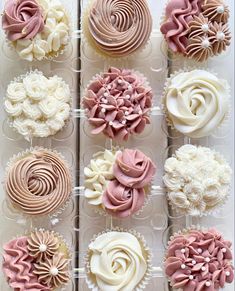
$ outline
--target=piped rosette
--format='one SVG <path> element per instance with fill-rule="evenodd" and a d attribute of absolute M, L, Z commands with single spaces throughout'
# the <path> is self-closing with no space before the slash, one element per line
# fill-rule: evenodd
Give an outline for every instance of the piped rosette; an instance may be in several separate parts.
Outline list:
<path fill-rule="evenodd" d="M 15 290 L 24 291 L 36 290 L 41 291 L 49 291 L 56 290 L 65 285 L 70 281 L 71 259 L 71 255 L 66 242 L 62 236 L 56 232 L 42 229 L 36 229 L 23 236 L 15 238 L 10 241 L 3 246 L 3 261 L 2 268 L 10 287 Z"/>
<path fill-rule="evenodd" d="M 82 102 L 89 122 L 93 128 L 91 133 L 95 135 L 102 133 L 109 138 L 119 141 L 125 141 L 133 134 L 139 134 L 143 132 L 146 125 L 150 123 L 149 113 L 152 105 L 153 92 L 146 79 L 143 75 L 138 72 L 128 69 L 120 69 L 112 67 L 106 71 L 95 76 L 88 86 L 84 95 Z"/>
<path fill-rule="evenodd" d="M 144 206 L 149 189 L 156 170 L 155 166 L 151 159 L 139 150 L 129 149 L 119 150 L 114 148 L 111 150 L 107 150 L 94 154 L 89 165 L 84 169 L 85 179 L 85 196 L 87 199 L 89 204 L 94 206 L 99 212 L 106 212 L 113 216 L 121 218 L 130 216 L 138 212 Z"/>
<path fill-rule="evenodd" d="M 191 227 L 173 235 L 168 244 L 164 264 L 165 272 L 169 279 L 170 283 L 174 290 L 178 290 L 187 291 L 191 290 L 206 291 L 217 291 L 225 287 L 226 283 L 232 283 L 234 279 L 234 268 L 232 264 L 232 260 L 233 258 L 231 248 L 232 243 L 224 239 L 222 235 L 217 230 L 213 228 L 206 230 L 202 230 L 196 227 Z"/>
<path fill-rule="evenodd" d="M 199 62 L 204 62 L 210 57 L 216 56 L 225 51 L 230 44 L 231 36 L 230 30 L 228 25 L 229 13 L 229 9 L 223 0 L 170 0 L 167 5 L 165 11 L 164 19 L 162 22 L 160 29 L 166 41 L 168 48 L 174 53 L 179 54 Z"/>

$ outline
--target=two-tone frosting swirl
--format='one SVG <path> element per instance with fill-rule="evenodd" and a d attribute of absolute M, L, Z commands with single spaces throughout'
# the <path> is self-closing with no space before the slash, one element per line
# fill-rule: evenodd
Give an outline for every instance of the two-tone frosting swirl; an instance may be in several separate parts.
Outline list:
<path fill-rule="evenodd" d="M 59 209 L 68 199 L 71 193 L 71 176 L 68 167 L 59 155 L 51 151 L 44 149 L 35 149 L 20 158 L 12 164 L 8 170 L 7 176 L 5 184 L 7 195 L 14 206 L 29 215 L 43 215 L 51 213 Z"/>
<path fill-rule="evenodd" d="M 196 290 L 200 291 L 209 290 L 213 291 L 218 290 L 224 287 L 226 283 L 232 283 L 234 276 L 232 261 L 231 242 L 224 239 L 221 234 L 214 229 L 210 229 L 207 231 L 202 231 L 195 229 L 191 229 L 183 233 L 176 234 L 169 243 L 166 255 L 165 266 L 165 273 L 169 278 L 174 289 L 186 291 L 191 290 Z"/>
<path fill-rule="evenodd" d="M 113 290 L 114 291 L 127 291 L 134 290 L 137 285 L 144 279 L 148 266 L 146 253 L 140 241 L 133 235 L 127 232 L 112 231 L 99 235 L 96 239 L 90 243 L 88 252 L 89 254 L 89 269 L 91 277 L 91 283 L 98 285 L 99 289 L 103 291 Z"/>
<path fill-rule="evenodd" d="M 220 79 L 215 75 L 207 71 L 198 69 L 187 72 L 177 73 L 168 82 L 163 100 L 168 120 L 171 125 L 180 132 L 192 138 L 198 138 L 210 135 L 223 121 L 228 111 L 229 93 L 229 87 L 227 81 Z"/>
<path fill-rule="evenodd" d="M 152 19 L 148 5 L 146 0 L 129 0 L 125 1 L 121 0 L 109 0 L 99 1 L 95 0 L 91 7 L 88 14 L 87 19 L 83 19 L 88 25 L 83 28 L 88 30 L 87 33 L 88 40 L 102 53 L 114 57 L 123 57 L 132 54 L 145 45 L 149 38 L 152 30 Z"/>

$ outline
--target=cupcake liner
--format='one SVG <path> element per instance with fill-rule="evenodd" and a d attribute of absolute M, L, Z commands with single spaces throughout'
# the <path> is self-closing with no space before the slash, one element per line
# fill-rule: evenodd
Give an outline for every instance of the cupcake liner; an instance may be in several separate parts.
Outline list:
<path fill-rule="evenodd" d="M 64 290 L 65 287 L 69 285 L 69 284 L 73 278 L 72 271 L 73 273 L 72 262 L 72 253 L 73 251 L 66 240 L 63 235 L 62 235 L 58 232 L 53 230 L 49 230 L 50 232 L 51 233 L 55 235 L 59 240 L 59 242 L 65 246 L 67 253 L 68 256 L 67 259 L 69 262 L 68 273 L 69 271 L 69 280 L 65 284 L 61 285 L 58 290 Z M 31 233 L 38 231 L 46 231 L 49 229 L 41 228 L 33 228 L 33 227 L 29 229 L 24 231 L 24 233 L 18 234 L 7 241 L 10 241 L 19 238 L 23 236 L 29 237 Z M 2 256 L 4 253 L 4 252 L 2 249 L 1 252 Z M 5 243 L 7 243 L 6 241 Z M 54 288 L 53 290 L 55 290 Z M 57 288 L 56 289 L 57 291 Z M 64 289 L 61 289 L 62 288 Z"/>
<path fill-rule="evenodd" d="M 208 137 L 212 135 L 218 130 L 223 127 L 224 124 L 227 123 L 231 116 L 231 110 L 232 106 L 230 106 L 231 100 L 231 88 L 227 80 L 225 79 L 219 78 L 219 74 L 217 73 L 212 69 L 201 66 L 199 67 L 194 66 L 190 67 L 185 67 L 185 68 L 174 71 L 166 80 L 165 84 L 164 85 L 163 93 L 161 99 L 161 108 L 166 120 L 167 125 L 174 131 L 181 134 L 186 137 L 196 139 L 201 139 L 197 137 L 191 137 L 182 133 L 175 128 L 168 114 L 168 111 L 164 103 L 168 88 L 172 79 L 181 73 L 186 73 L 195 70 L 203 70 L 208 72 L 214 75 L 220 79 L 222 81 L 226 83 L 226 88 L 228 95 L 227 94 L 228 102 L 228 106 L 227 111 L 223 119 L 219 125 L 208 135 L 207 134 Z"/>
<path fill-rule="evenodd" d="M 89 0 L 84 9 L 82 13 L 81 21 L 82 39 L 84 43 L 87 43 L 94 52 L 95 55 L 100 58 L 101 61 L 111 62 L 114 60 L 120 60 L 124 61 L 129 60 L 133 58 L 135 58 L 145 50 L 147 46 L 151 44 L 151 40 L 152 30 L 149 38 L 143 46 L 138 48 L 138 49 L 129 55 L 118 57 L 113 56 L 106 54 L 97 46 L 95 42 L 90 35 L 87 22 L 88 16 L 94 0 Z"/>
<path fill-rule="evenodd" d="M 67 161 L 61 153 L 53 149 L 51 149 L 35 146 L 37 147 L 31 147 L 27 149 L 26 150 L 12 156 L 8 162 L 6 168 L 5 173 L 5 177 L 3 181 L 4 186 L 4 190 L 5 188 L 6 183 L 8 174 L 11 168 L 13 167 L 15 163 L 30 154 L 34 151 L 38 151 L 42 150 L 51 152 L 57 155 L 63 162 L 65 166 L 69 171 L 70 178 L 71 184 L 71 192 L 68 196 L 67 198 L 60 207 L 47 214 L 41 214 L 40 216 L 42 217 L 57 218 L 65 211 L 71 201 L 72 197 L 73 189 L 74 185 L 74 181 L 71 169 L 70 168 Z M 37 216 L 39 215 L 34 215 L 28 214 L 21 210 L 21 209 L 17 204 L 13 203 L 7 193 L 6 194 L 5 198 L 6 200 L 8 205 L 10 205 L 19 215 L 20 216 L 24 216 L 32 218 L 33 218 Z"/>
<path fill-rule="evenodd" d="M 147 244 L 145 239 L 143 235 L 140 234 L 140 233 L 133 229 L 125 229 L 118 227 L 117 227 L 110 229 L 106 229 L 106 230 L 95 235 L 93 237 L 88 245 L 96 240 L 99 236 L 104 234 L 107 233 L 116 231 L 117 232 L 126 232 L 131 234 L 136 237 L 141 245 L 142 249 L 146 254 L 147 269 L 145 274 L 141 281 L 138 284 L 133 291 L 142 291 L 148 284 L 152 276 L 153 267 L 152 266 L 152 253 Z M 86 275 L 86 281 L 88 288 L 92 290 L 93 291 L 100 291 L 100 290 L 95 282 L 90 278 L 89 277 L 90 272 L 91 274 L 90 265 L 90 260 L 91 254 L 89 250 L 88 250 L 84 258 L 84 262 Z"/>
<path fill-rule="evenodd" d="M 52 137 L 66 129 L 71 121 L 72 117 L 73 110 L 72 109 L 72 97 L 71 90 L 69 87 L 70 91 L 70 100 L 68 103 L 70 107 L 70 112 L 69 117 L 65 120 L 64 121 L 64 126 L 53 134 L 43 137 L 33 135 L 29 136 L 25 136 L 18 132 L 18 130 L 13 126 L 13 122 L 12 119 L 6 111 L 4 108 L 4 110 L 7 116 L 7 122 L 10 128 L 24 138 L 25 140 L 30 141 L 34 138 L 45 138 Z M 9 85 L 16 82 L 22 82 L 24 78 L 30 75 L 35 73 L 46 77 L 46 78 L 50 78 L 43 74 L 43 72 L 37 69 L 31 69 L 25 73 L 15 77 L 8 85 Z M 64 80 L 63 78 L 58 76 L 59 75 L 54 75 L 50 77 L 57 77 L 61 79 L 61 84 L 67 85 L 69 86 Z M 3 100 L 5 103 L 6 98 L 5 96 Z"/>
<path fill-rule="evenodd" d="M 37 58 L 33 58 L 33 60 L 31 61 L 29 61 L 25 59 L 20 57 L 20 56 L 16 50 L 16 41 L 14 42 L 10 41 L 7 37 L 6 31 L 4 29 L 5 39 L 7 45 L 10 50 L 15 52 L 16 54 L 20 59 L 21 60 L 27 61 L 29 62 L 38 61 L 40 62 L 45 60 L 48 61 L 52 61 L 54 60 L 68 51 L 68 47 L 71 42 L 72 38 L 72 31 L 71 26 L 72 22 L 71 19 L 72 19 L 71 15 L 68 11 L 63 4 L 63 9 L 65 14 L 68 21 L 68 25 L 69 29 L 68 36 L 69 37 L 68 41 L 65 45 L 61 46 L 59 50 L 57 51 L 53 51 L 52 53 L 48 53 L 44 56 L 42 60 L 38 60 Z M 43 11 L 45 11 L 42 3 L 40 3 L 40 0 L 39 0 L 39 4 L 42 9 L 43 7 Z"/>

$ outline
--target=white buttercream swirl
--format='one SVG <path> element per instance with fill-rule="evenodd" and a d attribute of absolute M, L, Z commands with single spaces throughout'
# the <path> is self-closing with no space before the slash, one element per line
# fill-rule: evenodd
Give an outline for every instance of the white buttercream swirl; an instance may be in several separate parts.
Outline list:
<path fill-rule="evenodd" d="M 210 72 L 203 70 L 198 69 L 187 72 L 176 73 L 169 81 L 166 88 L 163 101 L 168 121 L 172 126 L 185 135 L 194 138 L 198 138 L 210 135 L 223 121 L 228 111 L 229 99 L 229 89 L 228 82 L 219 78 Z"/>
<path fill-rule="evenodd" d="M 11 123 L 14 128 L 27 139 L 33 136 L 36 137 L 45 137 L 53 135 L 63 127 L 70 114 L 70 104 L 71 98 L 69 86 L 59 77 L 55 76 L 48 78 L 38 71 L 33 71 L 11 82 L 7 88 L 5 104 L 5 109 L 8 114 Z"/>
<path fill-rule="evenodd" d="M 99 235 L 94 241 L 90 243 L 89 248 L 90 257 L 89 264 L 90 272 L 95 284 L 99 286 L 99 290 L 106 291 L 112 290 L 113 291 L 126 291 L 135 290 L 135 288 L 143 279 L 147 270 L 147 262 L 145 250 L 137 238 L 133 235 L 127 232 L 112 231 Z"/>
<path fill-rule="evenodd" d="M 100 152 L 93 155 L 93 159 L 91 159 L 90 164 L 84 168 L 85 182 L 85 196 L 88 200 L 88 203 L 95 206 L 102 207 L 103 203 L 102 202 L 102 197 L 104 192 L 107 187 L 108 182 L 114 178 L 113 173 L 113 166 L 115 162 L 117 155 L 120 151 L 114 149 L 112 150 L 107 150 Z"/>
<path fill-rule="evenodd" d="M 177 209 L 180 213 L 194 215 L 202 215 L 212 211 L 223 204 L 226 200 L 229 193 L 230 184 L 232 171 L 230 167 L 220 154 L 209 148 L 191 145 L 187 144 L 179 148 L 174 155 L 166 160 L 164 168 L 165 172 L 163 179 L 168 191 L 168 197 L 173 207 Z"/>
<path fill-rule="evenodd" d="M 45 17 L 45 22 L 44 29 L 39 33 L 32 39 L 20 39 L 12 43 L 21 58 L 29 61 L 38 60 L 40 61 L 46 57 L 57 55 L 61 51 L 62 51 L 69 41 L 69 35 L 70 31 L 69 24 L 69 20 L 64 8 L 62 4 L 59 0 L 40 0 L 38 4 L 42 7 Z"/>

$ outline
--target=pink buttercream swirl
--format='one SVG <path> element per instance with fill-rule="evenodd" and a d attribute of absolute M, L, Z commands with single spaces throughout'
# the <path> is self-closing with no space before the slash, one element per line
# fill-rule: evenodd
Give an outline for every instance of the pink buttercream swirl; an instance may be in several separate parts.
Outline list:
<path fill-rule="evenodd" d="M 38 276 L 34 275 L 32 269 L 33 271 L 33 257 L 30 256 L 28 249 L 27 237 L 20 237 L 13 240 L 4 245 L 4 250 L 5 252 L 3 256 L 4 261 L 2 267 L 5 274 L 7 278 L 9 286 L 16 291 L 25 291 L 29 290 L 30 291 L 34 290 L 43 291 L 48 291 L 52 290 L 48 287 L 39 283 L 38 280 Z"/>
<path fill-rule="evenodd" d="M 7 0 L 5 6 L 4 13 L 2 19 L 2 25 L 7 34 L 8 39 L 11 41 L 15 41 L 21 39 L 31 39 L 35 37 L 37 33 L 41 32 L 44 27 L 44 20 L 41 8 L 35 0 Z"/>
<path fill-rule="evenodd" d="M 234 278 L 233 266 L 231 264 L 232 256 L 231 249 L 231 242 L 224 240 L 220 233 L 213 229 L 207 231 L 189 230 L 188 233 L 175 235 L 173 239 L 170 241 L 165 262 L 165 269 L 166 275 L 170 278 L 173 288 L 185 291 L 214 291 L 224 287 L 225 283 L 231 283 Z"/>
<path fill-rule="evenodd" d="M 116 161 L 113 167 L 113 172 L 116 179 L 124 186 L 138 189 L 146 187 L 151 181 L 156 171 L 156 168 L 152 161 L 145 154 L 138 150 L 129 149 L 125 149 L 125 150 L 117 155 Z"/>
<path fill-rule="evenodd" d="M 104 206 L 105 206 L 107 212 L 114 216 L 120 217 L 122 218 L 127 217 L 133 214 L 139 210 L 141 209 L 141 208 L 144 204 L 145 196 L 145 192 L 144 188 L 137 189 L 135 188 L 130 188 L 123 185 L 116 180 L 112 180 L 114 181 L 109 182 L 107 188 L 102 197 Z"/>
<path fill-rule="evenodd" d="M 118 140 L 127 140 L 130 134 L 135 133 L 141 133 L 144 129 L 146 125 L 150 123 L 149 115 L 149 111 L 152 105 L 152 99 L 153 95 L 152 90 L 146 83 L 145 77 L 131 70 L 125 69 L 118 69 L 112 67 L 106 72 L 96 76 L 89 86 L 83 99 L 83 104 L 86 111 L 90 123 L 94 128 L 92 131 L 93 134 L 98 134 L 102 132 L 110 138 Z"/>
<path fill-rule="evenodd" d="M 160 29 L 164 36 L 168 44 L 168 47 L 174 52 L 179 52 L 184 54 L 186 52 L 186 48 L 188 43 L 189 22 L 193 20 L 193 16 L 198 16 L 201 11 L 201 0 L 170 0 L 166 8 L 166 21 L 162 24 Z"/>

